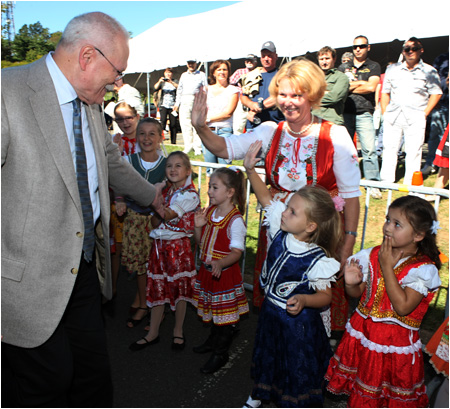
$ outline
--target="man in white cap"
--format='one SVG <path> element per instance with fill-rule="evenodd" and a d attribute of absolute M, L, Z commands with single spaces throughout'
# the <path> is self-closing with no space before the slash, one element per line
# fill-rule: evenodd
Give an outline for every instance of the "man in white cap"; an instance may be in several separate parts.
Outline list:
<path fill-rule="evenodd" d="M 247 74 L 243 80 L 241 101 L 249 110 L 248 114 L 247 129 L 251 129 L 266 121 L 273 121 L 277 123 L 284 119 L 283 115 L 275 106 L 275 100 L 270 95 L 268 89 L 270 83 L 277 72 L 276 64 L 278 57 L 274 43 L 270 40 L 262 44 L 260 60 L 262 67 L 254 70 Z"/>
<path fill-rule="evenodd" d="M 195 93 L 197 93 L 200 87 L 206 88 L 207 84 L 205 73 L 197 70 L 197 59 L 191 59 L 187 61 L 187 71 L 181 75 L 180 81 L 177 89 L 177 93 L 175 105 L 173 108 L 173 112 L 179 111 L 180 124 L 182 132 L 184 144 L 184 152 L 187 153 L 193 149 L 196 155 L 201 155 L 202 153 L 200 138 L 193 127 L 191 121 L 191 114 Z"/>

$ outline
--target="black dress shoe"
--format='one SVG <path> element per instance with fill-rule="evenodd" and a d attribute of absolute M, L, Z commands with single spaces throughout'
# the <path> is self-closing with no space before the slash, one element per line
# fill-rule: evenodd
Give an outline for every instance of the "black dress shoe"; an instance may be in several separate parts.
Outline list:
<path fill-rule="evenodd" d="M 207 374 L 211 374 L 217 371 L 225 365 L 228 361 L 229 357 L 227 353 L 221 354 L 215 354 L 213 353 L 210 358 L 207 362 L 200 370 L 202 373 Z"/>
<path fill-rule="evenodd" d="M 213 350 L 212 346 L 206 342 L 201 345 L 192 348 L 194 353 L 198 353 L 200 354 L 212 352 Z"/>
<path fill-rule="evenodd" d="M 139 341 L 132 343 L 129 347 L 129 349 L 132 351 L 139 351 L 151 345 L 157 344 L 160 340 L 160 338 L 158 335 L 156 338 L 151 341 L 149 341 L 144 337 L 140 340 L 144 340 L 146 342 L 141 344 L 137 342 Z"/>
<path fill-rule="evenodd" d="M 180 351 L 184 349 L 185 347 L 186 341 L 184 337 L 178 337 L 174 336 L 173 339 L 173 341 L 171 347 L 172 350 L 178 350 Z M 183 340 L 183 343 L 174 343 L 175 339 L 178 339 Z"/>

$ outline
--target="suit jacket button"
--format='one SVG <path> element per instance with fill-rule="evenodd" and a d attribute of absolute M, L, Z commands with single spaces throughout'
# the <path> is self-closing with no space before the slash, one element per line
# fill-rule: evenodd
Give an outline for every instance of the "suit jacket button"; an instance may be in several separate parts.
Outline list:
<path fill-rule="evenodd" d="M 78 271 L 78 269 L 77 268 L 73 268 L 72 267 L 71 272 L 73 275 L 77 275 Z"/>
<path fill-rule="evenodd" d="M 78 238 L 82 238 L 83 237 L 83 233 L 81 232 L 77 232 L 76 235 Z"/>

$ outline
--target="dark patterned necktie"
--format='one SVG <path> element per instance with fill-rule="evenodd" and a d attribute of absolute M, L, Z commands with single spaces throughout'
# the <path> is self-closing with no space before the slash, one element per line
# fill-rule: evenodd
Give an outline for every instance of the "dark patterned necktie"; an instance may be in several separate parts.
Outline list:
<path fill-rule="evenodd" d="M 73 128 L 75 143 L 76 171 L 78 186 L 82 209 L 85 233 L 84 237 L 83 246 L 84 257 L 87 262 L 91 262 L 95 243 L 94 225 L 92 205 L 90 197 L 88 178 L 88 171 L 84 144 L 82 132 L 80 100 L 77 98 L 72 101 L 73 107 Z"/>

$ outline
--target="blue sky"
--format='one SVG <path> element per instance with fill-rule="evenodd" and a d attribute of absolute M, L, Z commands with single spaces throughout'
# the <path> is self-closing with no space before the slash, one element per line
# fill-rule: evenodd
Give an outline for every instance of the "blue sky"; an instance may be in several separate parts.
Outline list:
<path fill-rule="evenodd" d="M 132 36 L 136 36 L 149 28 L 170 17 L 178 17 L 200 13 L 236 3 L 236 1 L 15 1 L 14 20 L 16 33 L 24 24 L 32 24 L 38 21 L 51 32 L 62 31 L 71 18 L 84 12 L 97 11 L 102 11 L 114 17 L 125 26 L 127 30 L 131 32 Z"/>

